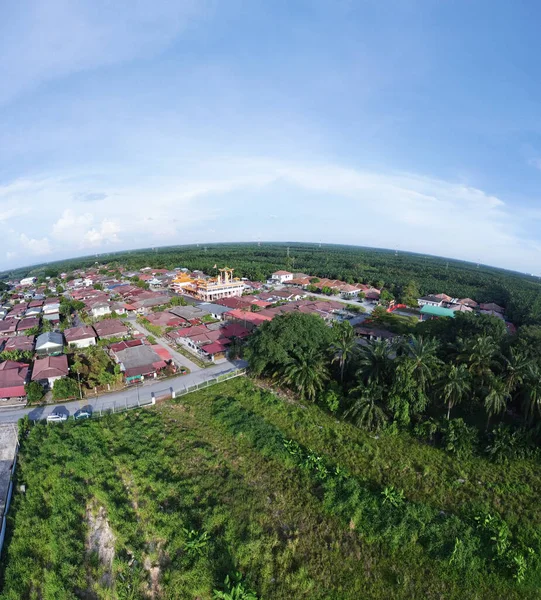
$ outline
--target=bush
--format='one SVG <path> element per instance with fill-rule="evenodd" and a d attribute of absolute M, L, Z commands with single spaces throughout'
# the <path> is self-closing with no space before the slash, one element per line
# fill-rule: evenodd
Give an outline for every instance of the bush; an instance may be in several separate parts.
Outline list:
<path fill-rule="evenodd" d="M 44 395 L 44 391 L 41 385 L 36 381 L 32 381 L 25 385 L 25 388 L 28 402 L 32 403 L 40 401 Z"/>
<path fill-rule="evenodd" d="M 489 442 L 485 449 L 486 453 L 496 462 L 501 463 L 505 463 L 511 460 L 522 459 L 530 457 L 534 454 L 535 448 L 532 443 L 531 436 L 524 430 L 514 430 L 506 425 L 499 425 L 489 434 Z"/>
<path fill-rule="evenodd" d="M 456 418 L 445 422 L 442 427 L 442 442 L 445 450 L 460 457 L 466 457 L 471 456 L 477 444 L 478 438 L 478 433 L 476 428 L 469 426 L 460 418 Z"/>
<path fill-rule="evenodd" d="M 53 399 L 60 400 L 79 396 L 79 387 L 76 381 L 68 377 L 67 377 L 56 380 L 54 383 L 52 389 L 53 395 Z"/>

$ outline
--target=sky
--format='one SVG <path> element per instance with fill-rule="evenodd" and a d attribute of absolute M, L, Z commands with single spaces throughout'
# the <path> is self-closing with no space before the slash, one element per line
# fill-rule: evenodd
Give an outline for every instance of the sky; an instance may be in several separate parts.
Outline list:
<path fill-rule="evenodd" d="M 541 5 L 532 0 L 154 0 L 23 0 L 0 3 L 0 270 L 62 258 L 149 246 L 236 241 L 302 241 L 342 243 L 436 254 L 541 274 L 541 37 L 538 33 Z"/>

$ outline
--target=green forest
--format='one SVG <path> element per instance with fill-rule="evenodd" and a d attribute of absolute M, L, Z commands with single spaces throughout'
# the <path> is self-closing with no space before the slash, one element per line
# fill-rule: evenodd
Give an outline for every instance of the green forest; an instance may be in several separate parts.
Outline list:
<path fill-rule="evenodd" d="M 317 403 L 269 391 L 266 383 L 240 378 L 149 409 L 56 426 L 21 424 L 21 448 L 16 485 L 25 484 L 26 492 L 15 494 L 2 573 L 3 599 L 139 598 L 265 599 L 450 598 L 537 598 L 541 580 L 538 500 L 541 481 L 537 460 L 527 456 L 503 463 L 484 453 L 452 453 L 420 439 L 405 429 L 384 429 L 377 434 L 353 425 Z"/>
<path fill-rule="evenodd" d="M 516 324 L 541 323 L 540 278 L 482 265 L 431 256 L 351 246 L 292 243 L 274 243 L 216 244 L 167 247 L 99 255 L 62 261 L 2 273 L 0 279 L 5 280 L 30 274 L 56 276 L 61 272 L 69 272 L 74 269 L 93 267 L 97 263 L 136 269 L 147 266 L 172 269 L 177 267 L 196 268 L 212 275 L 214 265 L 227 265 L 235 269 L 236 275 L 259 281 L 268 278 L 273 271 L 280 269 L 307 273 L 315 276 L 341 279 L 347 282 L 361 282 L 383 287 L 398 299 L 416 294 L 421 295 L 444 292 L 453 297 L 470 297 L 479 302 L 493 301 L 507 308 L 507 316 Z"/>

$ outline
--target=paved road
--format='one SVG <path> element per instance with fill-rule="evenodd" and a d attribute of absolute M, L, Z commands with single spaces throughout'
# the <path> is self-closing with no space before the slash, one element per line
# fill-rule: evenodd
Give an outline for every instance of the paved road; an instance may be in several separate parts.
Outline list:
<path fill-rule="evenodd" d="M 172 388 L 177 392 L 194 385 L 201 383 L 238 368 L 243 368 L 247 365 L 244 360 L 233 361 L 227 361 L 183 376 L 179 376 L 165 380 L 150 380 L 144 384 L 92 398 L 35 407 L 7 408 L 0 408 L 0 423 L 15 423 L 27 413 L 32 420 L 40 420 L 55 411 L 70 415 L 83 406 L 91 406 L 94 412 L 104 410 L 131 407 L 151 402 L 151 392 L 158 396 L 167 392 Z"/>
<path fill-rule="evenodd" d="M 190 369 L 192 373 L 203 369 L 188 358 L 176 351 L 172 345 L 168 344 L 164 338 L 155 336 L 139 323 L 131 319 L 129 321 L 133 328 L 137 329 L 141 333 L 147 336 L 155 337 L 157 344 L 168 350 L 176 363 L 184 366 Z"/>

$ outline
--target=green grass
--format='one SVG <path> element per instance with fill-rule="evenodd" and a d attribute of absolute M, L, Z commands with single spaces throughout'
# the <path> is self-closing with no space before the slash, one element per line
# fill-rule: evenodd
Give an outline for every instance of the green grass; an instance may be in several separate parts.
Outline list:
<path fill-rule="evenodd" d="M 376 438 L 322 412 L 316 407 L 285 402 L 242 377 L 149 409 L 59 426 L 34 425 L 22 442 L 16 482 L 26 484 L 26 494 L 15 494 L 4 558 L 3 598 L 75 598 L 92 591 L 97 598 L 144 598 L 153 590 L 158 598 L 212 598 L 212 589 L 220 587 L 226 575 L 241 570 L 246 585 L 264 599 L 454 598 L 537 598 L 541 582 L 538 558 L 529 556 L 526 576 L 520 584 L 512 577 L 516 570 L 499 556 L 489 527 L 479 528 L 474 516 L 488 513 L 509 525 L 509 544 L 519 553 L 527 546 L 540 553 L 538 500 L 541 478 L 537 463 L 521 461 L 503 467 L 478 458 L 459 461 L 404 434 Z M 115 537 L 115 559 L 108 570 L 95 554 L 86 554 L 87 508 L 95 513 L 102 506 Z M 110 569 L 114 588 L 108 589 L 102 576 Z M 149 573 L 160 571 L 153 586 Z"/>

